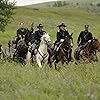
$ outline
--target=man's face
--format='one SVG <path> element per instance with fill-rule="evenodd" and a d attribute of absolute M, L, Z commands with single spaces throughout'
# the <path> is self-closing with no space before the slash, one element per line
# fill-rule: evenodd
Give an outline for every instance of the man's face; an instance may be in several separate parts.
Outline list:
<path fill-rule="evenodd" d="M 85 31 L 88 31 L 88 27 L 85 27 Z"/>
<path fill-rule="evenodd" d="M 23 23 L 20 23 L 20 24 L 21 29 L 24 25 Z"/>
<path fill-rule="evenodd" d="M 63 25 L 62 27 L 61 25 L 60 30 L 65 31 L 65 27 Z"/>
<path fill-rule="evenodd" d="M 42 31 L 43 27 L 39 27 L 39 31 Z"/>

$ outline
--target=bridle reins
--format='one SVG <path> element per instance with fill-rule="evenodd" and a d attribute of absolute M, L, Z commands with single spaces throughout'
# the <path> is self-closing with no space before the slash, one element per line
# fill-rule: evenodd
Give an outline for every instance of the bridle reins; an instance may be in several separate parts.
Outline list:
<path fill-rule="evenodd" d="M 44 53 L 39 51 L 39 49 L 37 49 L 38 52 L 41 56 L 44 59 L 42 61 L 48 56 L 48 54 L 43 54 Z M 52 41 L 47 41 L 44 39 L 46 45 L 47 45 L 47 47 L 49 47 L 48 43 Z M 42 54 L 43 54 L 43 55 Z"/>

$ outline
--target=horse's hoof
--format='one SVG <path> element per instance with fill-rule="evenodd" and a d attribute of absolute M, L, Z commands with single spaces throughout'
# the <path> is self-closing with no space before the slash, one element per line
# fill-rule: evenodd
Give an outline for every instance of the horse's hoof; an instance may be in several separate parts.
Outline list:
<path fill-rule="evenodd" d="M 79 65 L 77 64 L 79 63 L 75 62 L 76 65 Z"/>

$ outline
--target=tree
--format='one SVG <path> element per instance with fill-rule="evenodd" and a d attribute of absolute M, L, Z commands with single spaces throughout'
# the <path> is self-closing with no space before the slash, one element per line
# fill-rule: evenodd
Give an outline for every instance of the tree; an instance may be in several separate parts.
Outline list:
<path fill-rule="evenodd" d="M 13 2 L 15 1 L 11 2 L 8 0 L 0 0 L 0 31 L 5 31 L 5 27 L 9 24 L 7 23 L 10 23 L 12 18 L 14 18 L 11 16 L 15 13 L 14 12 L 13 10 L 15 9 L 15 2 Z"/>
<path fill-rule="evenodd" d="M 99 4 L 98 2 L 97 7 L 100 7 L 100 3 Z"/>
<path fill-rule="evenodd" d="M 62 1 L 57 1 L 58 7 L 62 7 Z"/>
<path fill-rule="evenodd" d="M 66 1 L 63 1 L 63 6 L 66 6 L 67 5 Z"/>

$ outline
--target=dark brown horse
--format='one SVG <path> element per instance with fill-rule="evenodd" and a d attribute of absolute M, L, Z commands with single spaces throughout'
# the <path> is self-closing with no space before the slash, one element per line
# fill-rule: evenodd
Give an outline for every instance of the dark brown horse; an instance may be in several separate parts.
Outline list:
<path fill-rule="evenodd" d="M 85 62 L 87 60 L 90 62 L 95 61 L 93 62 L 98 61 L 98 59 L 96 53 L 98 51 L 100 51 L 100 43 L 97 39 L 93 38 L 95 39 L 91 40 L 91 42 L 88 42 L 86 46 L 81 52 L 79 56 L 79 59 L 78 58 L 78 54 L 76 50 L 75 50 L 74 54 L 74 58 L 77 60 L 82 60 Z"/>
<path fill-rule="evenodd" d="M 16 60 L 23 64 L 25 64 L 26 55 L 28 51 L 28 47 L 25 42 L 24 39 L 20 39 L 17 44 L 16 49 L 13 55 L 13 61 L 17 61 Z"/>
<path fill-rule="evenodd" d="M 62 64 L 64 64 L 64 62 L 70 62 L 72 57 L 71 55 L 72 53 L 73 41 L 72 34 L 68 36 L 64 39 L 64 41 L 60 43 L 59 48 L 55 53 L 54 49 L 53 52 L 50 48 L 48 51 L 49 53 L 49 57 L 48 62 L 50 65 L 51 68 L 52 66 L 52 62 L 56 63 L 55 64 L 55 70 L 56 68 L 56 64 L 61 61 Z M 52 56 L 56 57 L 54 58 L 56 59 L 52 61 Z"/>

